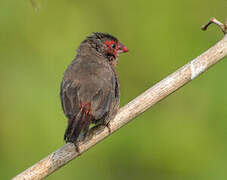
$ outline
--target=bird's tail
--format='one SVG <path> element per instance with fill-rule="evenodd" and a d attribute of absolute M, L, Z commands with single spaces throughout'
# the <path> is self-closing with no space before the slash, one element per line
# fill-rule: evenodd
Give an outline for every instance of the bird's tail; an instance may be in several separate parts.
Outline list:
<path fill-rule="evenodd" d="M 71 142 L 75 144 L 76 145 L 78 138 L 81 132 L 84 132 L 84 137 L 85 137 L 89 129 L 89 127 L 91 123 L 92 119 L 92 115 L 90 113 L 90 109 L 89 107 L 85 105 L 86 106 L 82 106 L 79 112 L 75 118 L 69 119 L 68 124 L 68 126 L 65 132 L 64 136 L 64 140 L 67 142 Z"/>

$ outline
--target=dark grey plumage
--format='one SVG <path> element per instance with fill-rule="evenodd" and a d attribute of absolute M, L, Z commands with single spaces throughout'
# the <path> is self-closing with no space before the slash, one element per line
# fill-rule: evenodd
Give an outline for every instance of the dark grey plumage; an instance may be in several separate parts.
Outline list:
<path fill-rule="evenodd" d="M 88 37 L 82 42 L 77 51 L 77 56 L 68 67 L 65 71 L 61 86 L 60 96 L 63 110 L 68 120 L 68 126 L 65 132 L 64 138 L 66 142 L 73 142 L 75 145 L 79 136 L 82 131 L 86 137 L 86 135 L 89 129 L 90 123 L 101 124 L 107 124 L 115 115 L 119 106 L 120 96 L 120 87 L 118 78 L 115 69 L 116 62 L 120 52 L 127 52 L 128 49 L 124 46 L 114 37 L 108 34 L 100 33 L 94 33 L 93 35 Z M 109 45 L 111 42 L 116 43 L 116 48 L 112 48 L 113 45 Z"/>

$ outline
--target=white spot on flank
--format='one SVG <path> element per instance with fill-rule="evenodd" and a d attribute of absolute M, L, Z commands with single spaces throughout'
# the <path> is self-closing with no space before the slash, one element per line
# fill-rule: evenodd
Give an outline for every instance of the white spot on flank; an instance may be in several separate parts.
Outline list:
<path fill-rule="evenodd" d="M 203 63 L 203 64 L 201 63 L 197 64 L 199 63 L 196 64 L 197 57 L 195 60 L 191 61 L 190 65 L 191 75 L 191 80 L 192 80 L 200 74 L 205 71 L 206 67 L 207 67 L 207 63 Z"/>

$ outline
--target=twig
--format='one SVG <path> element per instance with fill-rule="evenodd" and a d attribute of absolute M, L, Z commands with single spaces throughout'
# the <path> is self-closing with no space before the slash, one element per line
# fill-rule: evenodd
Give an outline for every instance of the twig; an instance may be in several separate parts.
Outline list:
<path fill-rule="evenodd" d="M 227 20 L 225 24 L 222 23 L 215 18 L 214 17 L 212 18 L 208 21 L 208 23 L 203 26 L 202 25 L 202 30 L 205 30 L 203 31 L 207 30 L 208 26 L 213 23 L 214 24 L 215 24 L 221 29 L 224 34 L 226 34 L 227 32 Z"/>
<path fill-rule="evenodd" d="M 109 127 L 112 133 L 114 132 L 123 126 L 155 104 L 169 95 L 184 85 L 189 82 L 226 56 L 227 56 L 227 35 L 225 35 L 223 39 L 218 42 L 218 43 L 196 58 L 173 73 L 149 89 L 126 105 L 120 109 L 115 118 L 111 122 Z M 86 151 L 109 135 L 108 128 L 98 127 L 99 128 L 94 128 L 89 132 L 89 136 L 84 141 L 80 142 L 78 146 L 80 150 L 80 154 L 76 151 L 74 145 L 70 143 L 65 144 L 63 147 L 52 153 L 42 160 L 26 170 L 20 174 L 13 178 L 13 180 L 35 180 L 42 179 L 46 177 Z"/>

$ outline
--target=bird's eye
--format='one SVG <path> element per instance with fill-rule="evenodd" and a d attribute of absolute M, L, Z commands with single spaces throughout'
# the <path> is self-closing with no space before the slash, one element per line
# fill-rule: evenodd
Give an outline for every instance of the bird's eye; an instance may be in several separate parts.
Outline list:
<path fill-rule="evenodd" d="M 112 44 L 112 48 L 115 49 L 116 48 L 116 44 L 114 44 L 116 43 Z"/>

